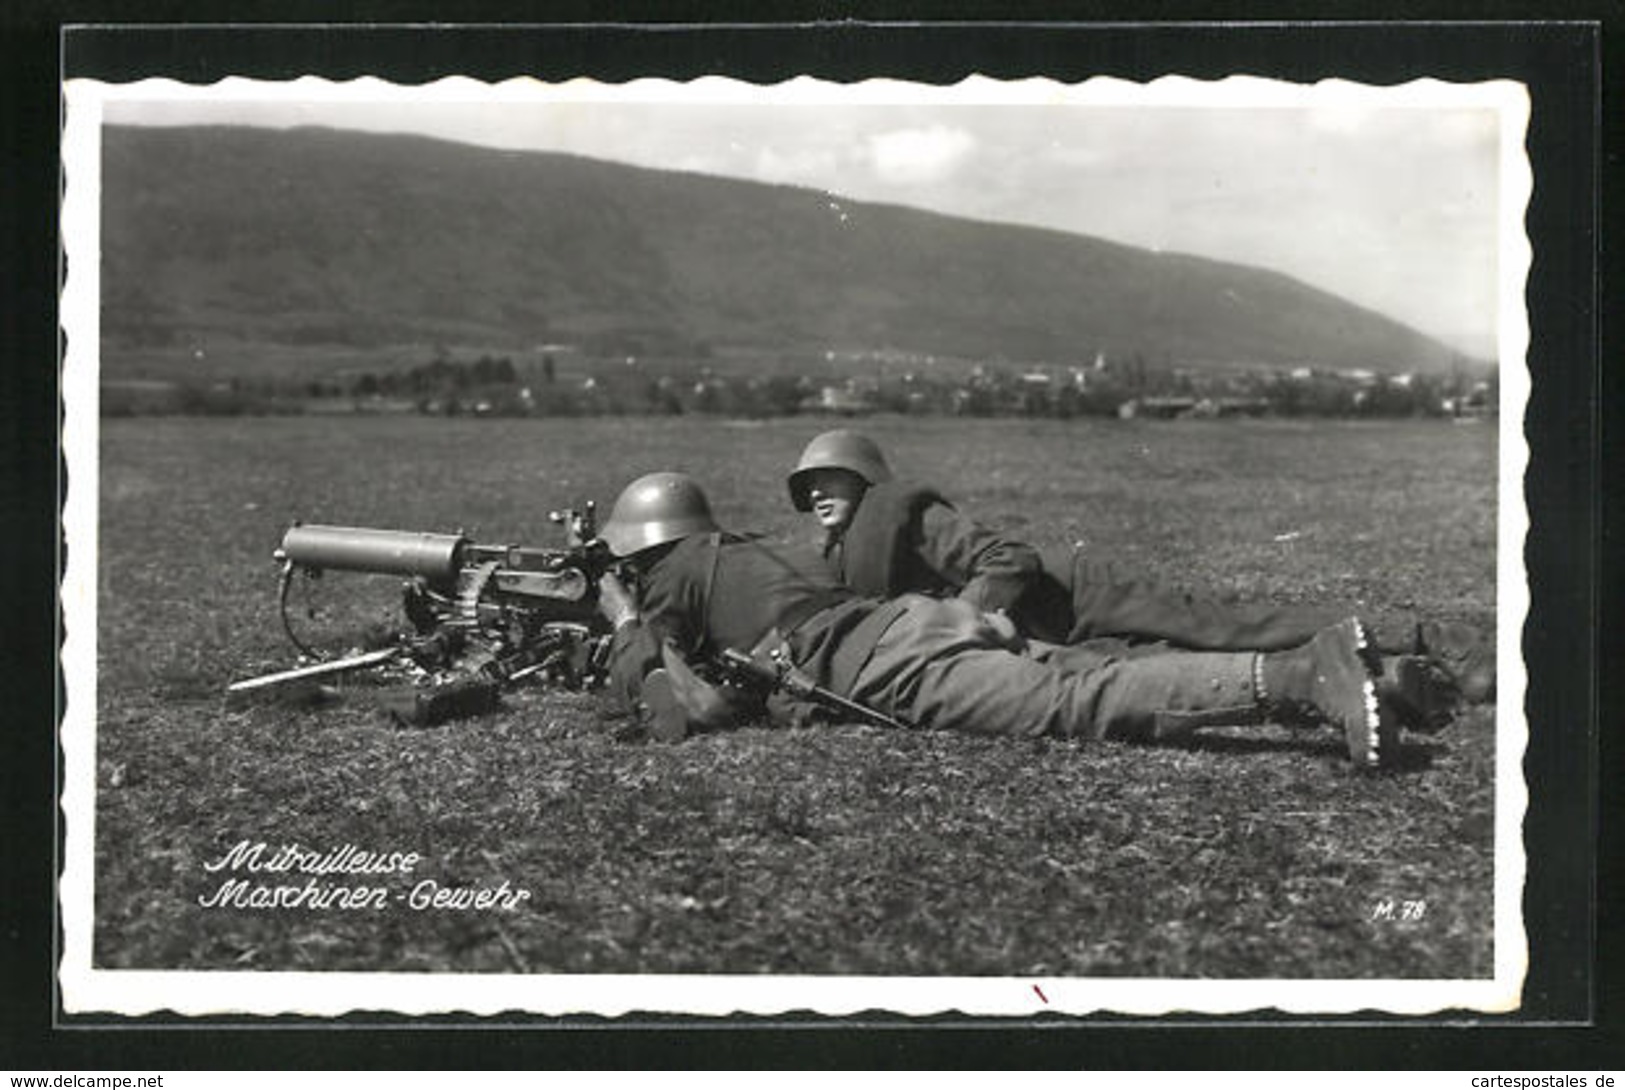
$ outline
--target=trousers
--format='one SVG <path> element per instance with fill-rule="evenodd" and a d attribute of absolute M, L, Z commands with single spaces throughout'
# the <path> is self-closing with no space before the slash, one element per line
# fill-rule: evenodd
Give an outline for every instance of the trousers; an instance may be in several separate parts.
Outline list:
<path fill-rule="evenodd" d="M 849 697 L 921 728 L 1034 737 L 1041 735 L 1150 741 L 1171 736 L 1202 723 L 1256 723 L 1260 711 L 1253 684 L 1254 654 L 1168 650 L 1132 653 L 1115 641 L 1069 645 L 1004 639 L 970 603 L 906 594 L 900 612 L 875 643 L 872 654 L 851 683 Z"/>
<path fill-rule="evenodd" d="M 1273 651 L 1301 646 L 1322 629 L 1351 614 L 1347 607 L 1229 601 L 1120 575 L 1109 562 L 1085 557 L 1081 552 L 1069 549 L 1042 554 L 1043 572 L 1011 611 L 1022 630 L 1044 641 L 1070 644 L 1102 637 L 1115 637 L 1133 641 L 1159 641 L 1177 648 L 1206 651 Z"/>

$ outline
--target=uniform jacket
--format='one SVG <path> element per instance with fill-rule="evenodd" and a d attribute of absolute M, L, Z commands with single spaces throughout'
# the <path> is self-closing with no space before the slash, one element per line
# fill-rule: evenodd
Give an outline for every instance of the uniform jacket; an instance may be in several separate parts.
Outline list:
<path fill-rule="evenodd" d="M 660 664 L 660 643 L 669 641 L 692 662 L 701 662 L 727 647 L 750 653 L 771 631 L 780 633 L 794 661 L 815 682 L 844 693 L 872 652 L 874 643 L 898 612 L 898 606 L 863 597 L 837 581 L 813 556 L 798 557 L 747 537 L 713 533 L 687 536 L 644 570 L 633 589 L 640 617 L 618 629 L 611 640 L 610 660 L 611 685 L 629 702 L 634 701 L 646 674 Z"/>
<path fill-rule="evenodd" d="M 825 540 L 824 560 L 835 577 L 861 593 L 885 598 L 911 591 L 941 597 L 956 595 L 984 612 L 1006 611 L 1022 635 L 1044 642 L 1071 644 L 1110 636 L 1136 643 L 1162 642 L 1190 650 L 1272 650 L 1302 645 L 1322 628 L 1349 614 L 1347 609 L 1226 602 L 1123 576 L 1107 559 L 1089 557 L 1073 545 L 1039 552 L 1029 545 L 1003 538 L 960 514 L 940 494 L 930 489 L 894 481 L 873 485 L 865 493 L 845 534 Z"/>
<path fill-rule="evenodd" d="M 876 484 L 865 492 L 846 531 L 825 540 L 824 559 L 835 577 L 861 594 L 887 598 L 910 592 L 939 596 L 957 595 L 985 612 L 1010 609 L 1042 572 L 1040 557 L 1032 547 L 1002 537 L 958 513 L 948 501 L 932 489 L 895 481 Z"/>

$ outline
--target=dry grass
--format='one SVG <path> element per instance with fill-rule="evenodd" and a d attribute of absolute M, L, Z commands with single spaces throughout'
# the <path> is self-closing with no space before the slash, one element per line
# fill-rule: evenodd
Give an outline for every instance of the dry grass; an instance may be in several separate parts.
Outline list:
<path fill-rule="evenodd" d="M 1493 709 L 1476 709 L 1438 740 L 1412 739 L 1402 769 L 1372 778 L 1351 773 L 1333 736 L 1223 732 L 1188 750 L 882 732 L 852 725 L 793 731 L 746 729 L 669 746 L 644 744 L 597 694 L 515 693 L 497 715 L 422 731 L 395 729 L 367 703 L 364 678 L 334 704 L 223 701 L 227 681 L 289 660 L 275 619 L 269 551 L 292 519 L 432 530 L 464 529 L 482 540 L 552 541 L 547 509 L 593 496 L 605 505 L 631 476 L 661 467 L 689 470 L 705 481 L 726 524 L 786 536 L 798 530 L 782 494 L 782 473 L 822 421 L 747 424 L 691 420 L 437 421 L 416 419 L 107 421 L 102 442 L 95 961 L 104 967 L 602 972 L 719 972 L 1467 978 L 1491 973 Z M 967 509 L 1040 543 L 1080 538 L 1154 578 L 1288 599 L 1342 598 L 1379 617 L 1414 610 L 1490 624 L 1494 611 L 1494 428 L 1428 423 L 1158 423 L 875 420 L 898 465 L 941 484 Z M 242 839 L 419 852 L 418 875 L 449 885 L 509 882 L 532 892 L 515 913 L 206 911 L 196 901 L 219 884 L 201 865 Z M 342 635 L 395 609 L 390 582 L 330 576 Z M 1421 919 L 1372 919 L 1383 900 L 1427 902 Z"/>

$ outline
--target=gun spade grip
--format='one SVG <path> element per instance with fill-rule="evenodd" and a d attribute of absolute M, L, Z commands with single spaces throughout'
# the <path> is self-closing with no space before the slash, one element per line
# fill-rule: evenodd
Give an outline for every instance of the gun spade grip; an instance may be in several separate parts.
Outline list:
<path fill-rule="evenodd" d="M 300 566 L 320 569 L 357 571 L 406 576 L 421 576 L 431 580 L 453 579 L 458 571 L 460 552 L 466 541 L 462 536 L 365 528 L 297 524 L 286 531 L 280 550 L 286 559 Z"/>

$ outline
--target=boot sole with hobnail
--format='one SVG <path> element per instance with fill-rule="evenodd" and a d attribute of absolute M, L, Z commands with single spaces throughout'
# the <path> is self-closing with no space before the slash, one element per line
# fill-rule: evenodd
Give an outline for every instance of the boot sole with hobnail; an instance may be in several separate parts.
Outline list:
<path fill-rule="evenodd" d="M 1391 759 L 1397 748 L 1397 726 L 1392 717 L 1382 713 L 1377 697 L 1376 682 L 1371 665 L 1367 662 L 1368 646 L 1364 631 L 1357 619 L 1350 618 L 1318 633 L 1310 645 L 1314 672 L 1312 693 L 1315 706 L 1326 719 L 1343 731 L 1350 759 L 1360 769 L 1376 769 Z"/>

